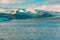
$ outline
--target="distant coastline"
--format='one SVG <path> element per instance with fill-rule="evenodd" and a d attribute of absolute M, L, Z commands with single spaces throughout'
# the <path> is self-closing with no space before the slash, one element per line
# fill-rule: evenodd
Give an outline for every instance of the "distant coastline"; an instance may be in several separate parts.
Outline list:
<path fill-rule="evenodd" d="M 27 20 L 60 20 L 60 17 L 56 18 L 31 18 Z"/>

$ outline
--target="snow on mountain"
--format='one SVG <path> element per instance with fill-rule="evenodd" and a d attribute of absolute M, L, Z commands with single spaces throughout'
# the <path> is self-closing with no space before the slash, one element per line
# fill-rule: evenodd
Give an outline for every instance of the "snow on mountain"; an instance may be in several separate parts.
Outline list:
<path fill-rule="evenodd" d="M 39 10 L 40 11 L 39 9 L 42 9 L 43 12 L 44 11 L 53 12 L 59 12 L 57 11 L 48 11 L 51 9 L 47 10 L 49 7 L 45 10 L 43 10 L 45 7 L 46 9 L 46 6 L 43 7 L 43 9 L 41 8 L 37 9 L 28 8 L 24 9 L 22 9 L 12 8 L 8 9 L 10 8 L 0 8 L 0 12 L 13 14 L 16 14 L 16 11 L 23 12 L 29 12 L 34 14 L 38 13 Z M 37 10 L 38 10 L 37 12 L 36 10 Z"/>
<path fill-rule="evenodd" d="M 14 9 L 0 9 L 0 13 L 4 13 L 2 14 L 0 14 L 1 15 L 5 17 L 9 17 L 8 16 L 10 17 L 10 16 L 14 18 L 16 17 L 17 18 L 44 18 L 56 16 L 60 16 L 60 12 L 56 12 L 43 10 L 31 9 L 30 8 L 24 9 L 18 9 L 12 8 Z M 7 14 L 8 14 L 9 15 L 7 15 Z"/>

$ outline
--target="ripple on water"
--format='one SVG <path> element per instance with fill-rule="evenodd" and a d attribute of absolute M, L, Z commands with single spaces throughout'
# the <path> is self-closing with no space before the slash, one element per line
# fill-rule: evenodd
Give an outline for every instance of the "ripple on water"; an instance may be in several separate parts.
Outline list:
<path fill-rule="evenodd" d="M 7 21 L 11 20 L 8 18 L 0 18 L 0 22 Z"/>
<path fill-rule="evenodd" d="M 60 25 L 60 20 L 12 20 L 8 22 L 4 22 L 0 23 L 0 38 L 2 38 L 5 40 L 60 40 L 60 27 L 59 23 Z M 43 28 L 43 26 L 44 26 L 44 27 Z M 56 27 L 55 28 L 55 26 L 56 26 Z M 2 40 L 3 39 L 1 39 L 1 40 Z"/>

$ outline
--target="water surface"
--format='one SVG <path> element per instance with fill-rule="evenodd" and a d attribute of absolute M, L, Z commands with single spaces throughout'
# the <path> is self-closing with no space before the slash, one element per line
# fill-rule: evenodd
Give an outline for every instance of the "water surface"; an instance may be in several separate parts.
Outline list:
<path fill-rule="evenodd" d="M 60 20 L 36 20 L 24 19 L 26 20 L 21 19 L 17 20 L 19 19 L 15 20 L 17 19 L 8 21 L 2 22 L 0 22 L 0 39 L 3 40 L 60 40 Z"/>

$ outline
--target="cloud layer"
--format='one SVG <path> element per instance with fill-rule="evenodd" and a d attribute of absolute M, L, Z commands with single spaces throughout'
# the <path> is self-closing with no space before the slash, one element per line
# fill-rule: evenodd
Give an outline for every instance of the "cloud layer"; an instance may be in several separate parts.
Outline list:
<path fill-rule="evenodd" d="M 12 4 L 17 3 L 22 3 L 26 1 L 24 0 L 0 0 L 0 4 L 10 4 L 8 3 Z"/>
<path fill-rule="evenodd" d="M 48 0 L 51 2 L 59 2 L 60 0 Z"/>
<path fill-rule="evenodd" d="M 53 11 L 60 12 L 60 5 L 54 5 L 52 6 L 44 5 L 42 6 L 37 7 L 34 9 L 42 10 Z"/>

